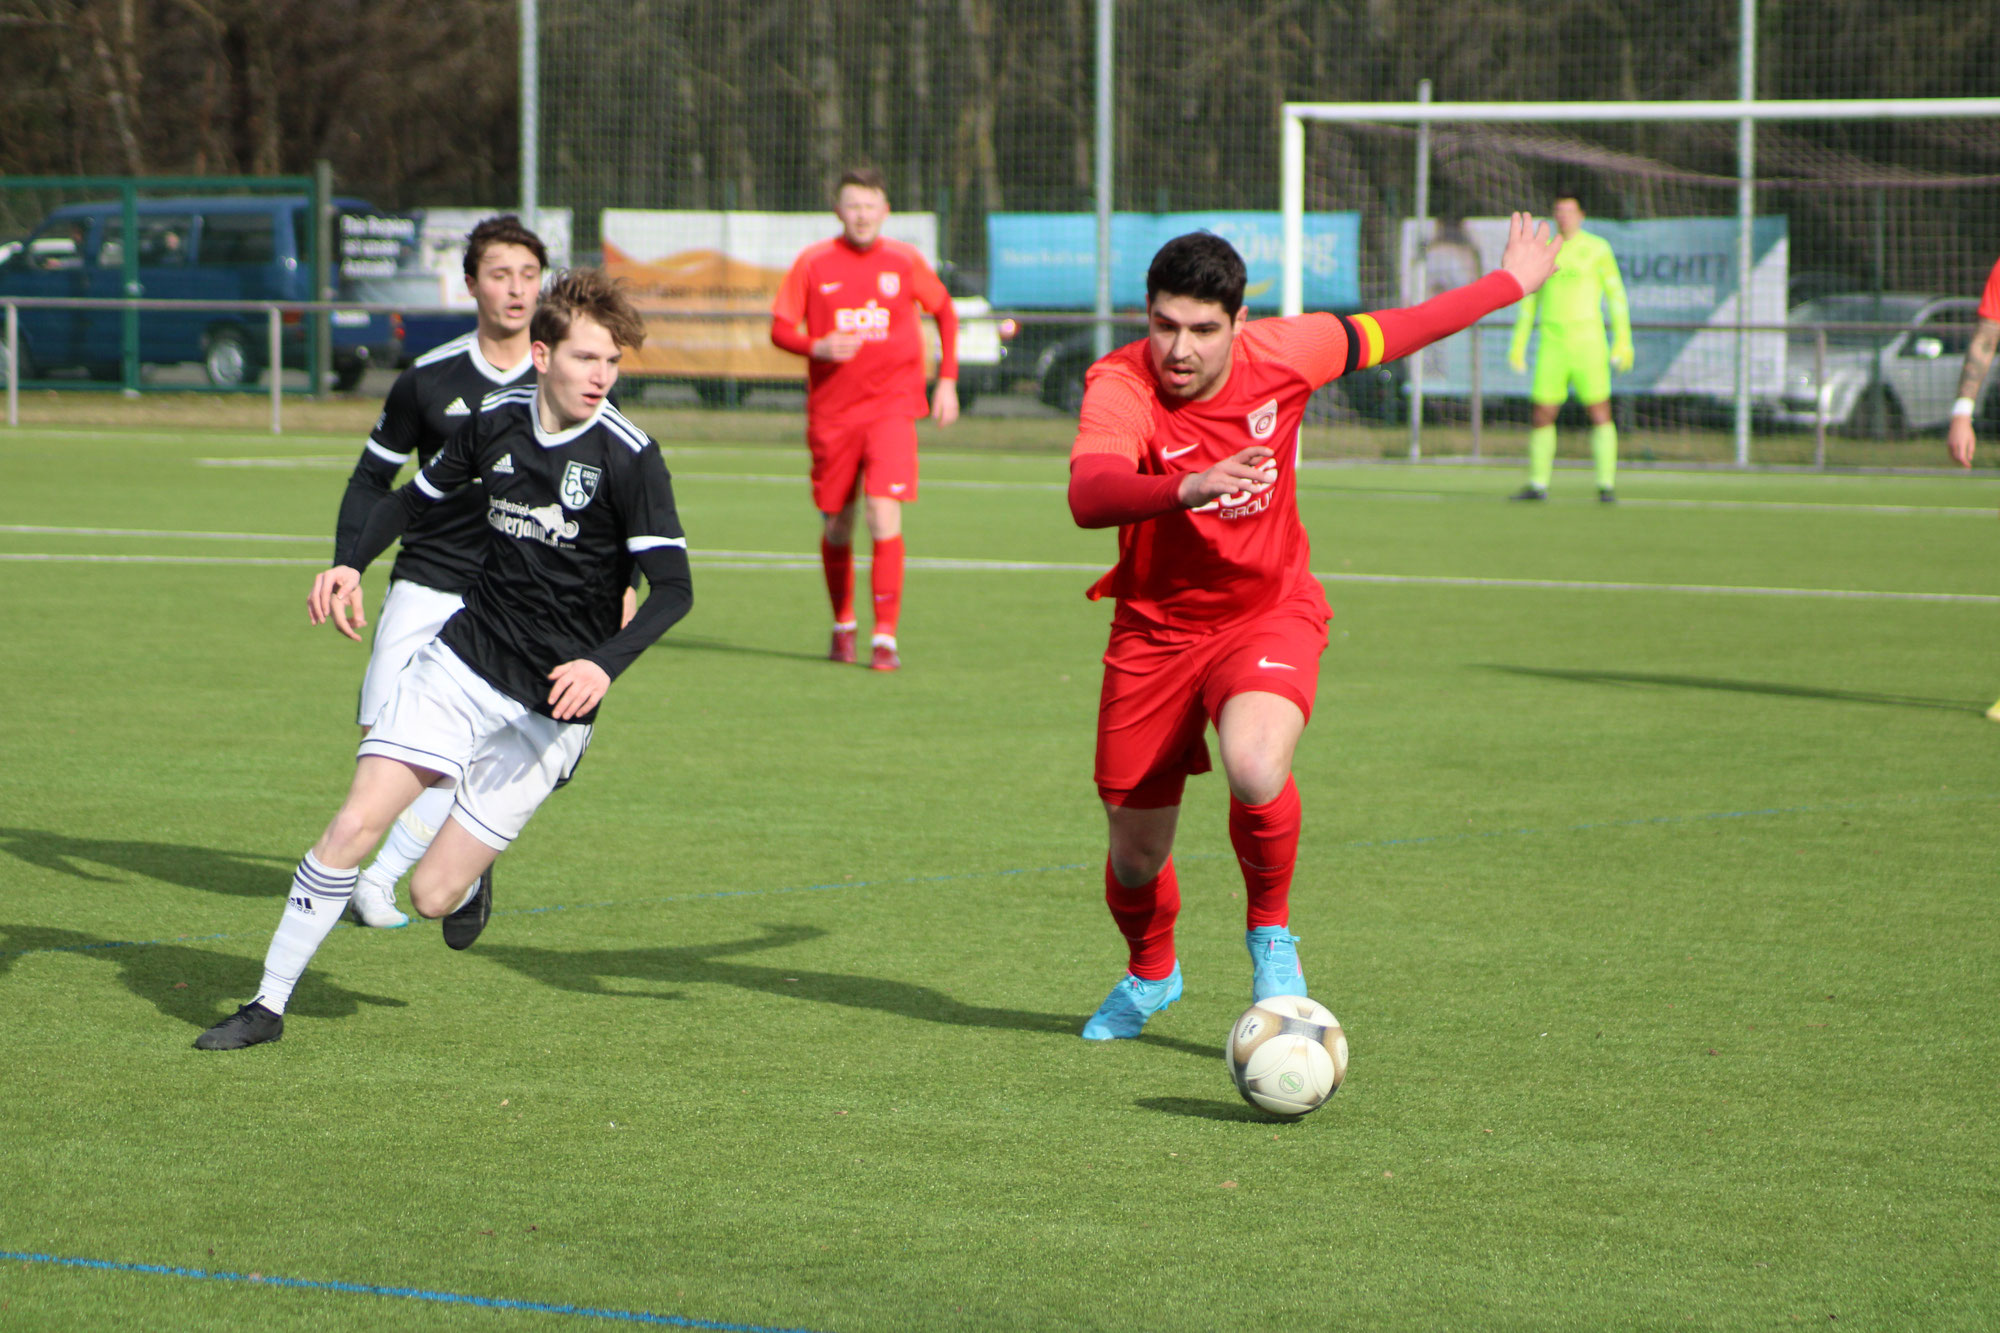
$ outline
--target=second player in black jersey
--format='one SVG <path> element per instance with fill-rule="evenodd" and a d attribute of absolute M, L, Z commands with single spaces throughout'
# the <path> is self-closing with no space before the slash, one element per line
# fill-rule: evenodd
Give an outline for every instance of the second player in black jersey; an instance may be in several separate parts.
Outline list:
<path fill-rule="evenodd" d="M 381 554 L 416 514 L 477 478 L 484 498 L 487 554 L 462 610 L 413 658 L 360 750 L 346 801 L 296 870 L 256 997 L 196 1040 L 201 1049 L 235 1049 L 278 1039 L 292 990 L 354 891 L 360 861 L 400 814 L 429 788 L 453 792 L 451 814 L 414 869 L 410 895 L 420 914 L 444 919 L 446 944 L 466 948 L 484 929 L 491 903 L 489 869 L 552 791 L 570 778 L 588 745 L 597 708 L 616 676 L 692 605 L 690 567 L 667 472 L 657 446 L 607 402 L 623 350 L 643 340 L 643 324 L 618 287 L 598 271 L 565 274 L 545 294 L 533 321 L 537 387 L 499 392 L 449 441 L 412 483 L 376 504 L 353 545 L 354 566 L 334 566 L 316 578 L 308 609 L 316 625 L 350 602 L 365 564 Z M 650 583 L 649 597 L 620 629 L 620 599 L 635 564 Z"/>

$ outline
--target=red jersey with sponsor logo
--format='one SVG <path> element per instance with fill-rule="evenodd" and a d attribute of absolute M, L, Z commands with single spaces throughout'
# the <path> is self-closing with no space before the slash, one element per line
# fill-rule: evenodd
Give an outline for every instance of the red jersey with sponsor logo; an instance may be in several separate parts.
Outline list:
<path fill-rule="evenodd" d="M 1260 616 L 1299 592 L 1325 606 L 1325 598 L 1309 570 L 1310 546 L 1298 513 L 1296 493 L 1299 430 L 1310 394 L 1342 373 L 1354 358 L 1349 322 L 1328 313 L 1252 321 L 1235 339 L 1229 380 L 1215 398 L 1189 402 L 1160 394 L 1144 340 L 1117 350 L 1089 370 L 1079 432 L 1071 454 L 1112 453 L 1135 460 L 1142 475 L 1200 472 L 1256 444 L 1273 448 L 1278 479 L 1261 493 L 1230 495 L 1192 510 L 1178 510 L 1119 528 L 1119 563 L 1090 590 L 1090 596 L 1118 598 L 1117 624 L 1206 633 Z"/>
<path fill-rule="evenodd" d="M 1977 313 L 1978 318 L 2000 322 L 2000 261 L 1995 266 L 1989 275 Z"/>
<path fill-rule="evenodd" d="M 815 340 L 837 331 L 857 332 L 865 341 L 860 351 L 847 362 L 808 360 L 808 415 L 823 425 L 889 415 L 923 416 L 926 412 L 924 348 L 919 309 L 933 313 L 950 305 L 950 298 L 942 282 L 912 245 L 881 237 L 865 251 L 857 249 L 842 236 L 808 247 L 794 262 L 773 305 L 773 317 L 790 328 L 804 322 L 808 338 Z"/>

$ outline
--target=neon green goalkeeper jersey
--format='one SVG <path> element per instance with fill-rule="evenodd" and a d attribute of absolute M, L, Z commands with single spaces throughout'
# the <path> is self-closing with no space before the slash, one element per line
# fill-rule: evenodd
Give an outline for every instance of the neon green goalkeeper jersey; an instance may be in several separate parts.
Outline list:
<path fill-rule="evenodd" d="M 1513 333 L 1511 354 L 1517 357 L 1523 352 L 1538 316 L 1543 329 L 1556 337 L 1573 338 L 1579 334 L 1603 336 L 1604 326 L 1600 306 L 1608 306 L 1613 344 L 1622 345 L 1631 342 L 1628 298 L 1610 245 L 1600 237 L 1581 231 L 1565 240 L 1557 261 L 1559 267 L 1539 291 L 1520 301 Z"/>

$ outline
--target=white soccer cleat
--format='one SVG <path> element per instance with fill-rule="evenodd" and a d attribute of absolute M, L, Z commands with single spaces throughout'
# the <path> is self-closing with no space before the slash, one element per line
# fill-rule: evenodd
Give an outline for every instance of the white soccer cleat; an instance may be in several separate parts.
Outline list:
<path fill-rule="evenodd" d="M 359 876 L 350 900 L 349 915 L 362 926 L 385 929 L 399 928 L 409 924 L 409 917 L 397 908 L 394 881 L 386 881 L 364 869 Z"/>

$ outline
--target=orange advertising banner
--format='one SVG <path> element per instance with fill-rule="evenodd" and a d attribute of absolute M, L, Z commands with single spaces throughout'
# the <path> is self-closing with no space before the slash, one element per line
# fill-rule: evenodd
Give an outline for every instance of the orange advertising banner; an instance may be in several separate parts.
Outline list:
<path fill-rule="evenodd" d="M 730 378 L 747 381 L 804 381 L 805 360 L 774 347 L 769 340 L 771 307 L 794 258 L 808 246 L 836 235 L 839 224 L 830 213 L 763 213 L 609 209 L 602 213 L 601 240 L 605 270 L 625 282 L 647 325 L 647 344 L 624 361 L 623 374 L 698 379 Z M 934 213 L 891 214 L 883 234 L 915 246 L 931 263 L 936 264 L 936 221 Z"/>

